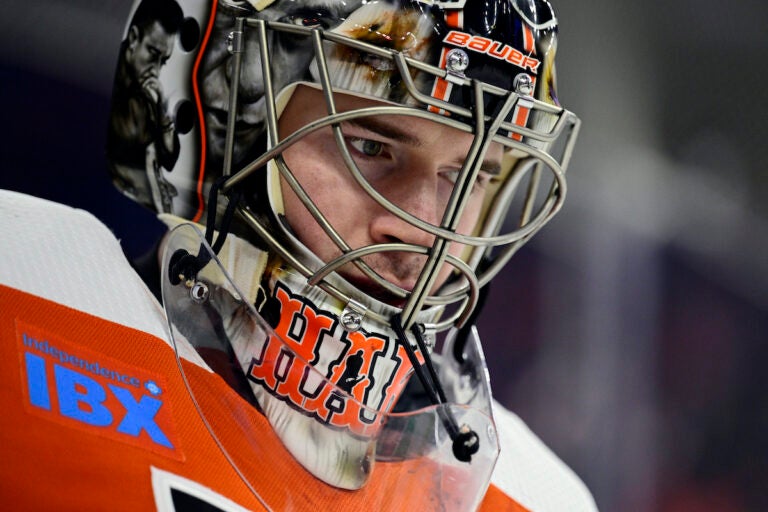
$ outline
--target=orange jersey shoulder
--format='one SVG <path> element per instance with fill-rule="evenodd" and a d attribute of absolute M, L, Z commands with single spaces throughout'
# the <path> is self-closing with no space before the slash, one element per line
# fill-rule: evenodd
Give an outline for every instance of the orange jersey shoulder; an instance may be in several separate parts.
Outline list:
<path fill-rule="evenodd" d="M 335 510 L 358 510 L 367 497 L 381 495 L 380 486 L 391 486 L 394 494 L 405 485 L 423 485 L 418 477 L 406 483 L 400 478 L 389 479 L 385 464 L 372 488 L 346 494 L 316 481 L 298 465 L 277 440 L 264 418 L 211 371 L 182 359 L 185 375 L 196 390 L 195 397 L 215 431 L 230 448 L 230 456 L 247 453 L 251 459 L 235 460 L 236 471 L 209 432 L 187 390 L 173 350 L 166 342 L 146 333 L 107 321 L 17 290 L 0 285 L 0 362 L 0 406 L 5 413 L 0 417 L 0 451 L 5 462 L 0 469 L 0 495 L 23 509 L 76 509 L 149 510 L 173 505 L 167 510 L 182 510 L 184 505 L 196 500 L 215 504 L 223 510 L 265 510 L 262 500 L 276 510 L 295 508 L 298 495 L 303 499 L 299 509 L 333 506 Z M 480 510 L 524 511 L 523 507 L 492 486 Z"/>

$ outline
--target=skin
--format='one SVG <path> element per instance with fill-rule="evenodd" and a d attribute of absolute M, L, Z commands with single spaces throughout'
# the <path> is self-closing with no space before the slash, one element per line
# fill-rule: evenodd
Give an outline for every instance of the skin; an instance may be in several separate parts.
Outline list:
<path fill-rule="evenodd" d="M 406 211 L 432 224 L 439 224 L 458 173 L 472 142 L 473 135 L 427 120 L 401 116 L 378 116 L 342 125 L 346 143 L 359 168 L 373 186 L 388 199 Z M 432 235 L 404 221 L 386 210 L 360 188 L 344 164 L 329 128 L 311 133 L 283 153 L 285 161 L 319 209 L 352 248 L 382 243 L 401 242 L 430 247 L 435 240 Z M 341 252 L 317 223 L 284 180 L 282 186 L 287 221 L 301 241 L 324 261 L 337 257 Z M 385 252 L 366 257 L 365 261 L 384 278 L 406 290 L 412 289 L 422 269 L 425 256 L 404 252 Z M 301 86 L 297 88 L 281 118 L 280 130 L 282 138 L 304 125 L 327 114 L 320 91 Z M 502 147 L 492 144 L 486 153 L 483 165 L 457 230 L 461 233 L 471 233 L 477 222 L 487 186 L 501 166 Z M 389 303 L 398 301 L 378 288 L 353 265 L 346 265 L 340 273 L 358 287 Z M 338 94 L 337 107 L 340 112 L 375 105 L 374 101 Z M 450 275 L 451 267 L 443 264 L 433 291 L 440 287 Z M 464 247 L 452 243 L 448 253 L 458 257 Z"/>

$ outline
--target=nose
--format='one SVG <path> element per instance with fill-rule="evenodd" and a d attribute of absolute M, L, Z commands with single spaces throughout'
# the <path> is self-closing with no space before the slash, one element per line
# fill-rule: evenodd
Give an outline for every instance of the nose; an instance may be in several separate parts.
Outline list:
<path fill-rule="evenodd" d="M 438 196 L 438 190 L 434 173 L 424 173 L 420 176 L 405 171 L 392 177 L 384 184 L 377 184 L 377 190 L 389 201 L 414 217 L 433 225 L 438 224 L 442 216 L 444 205 Z M 377 243 L 399 242 L 429 247 L 434 243 L 435 236 L 421 228 L 412 224 L 381 206 L 377 206 L 375 214 L 370 224 L 370 233 L 373 240 Z M 410 175 L 410 179 L 403 179 L 403 174 Z"/>
<path fill-rule="evenodd" d="M 249 103 L 253 103 L 259 100 L 263 95 L 262 73 L 260 53 L 260 46 L 257 41 L 253 30 L 245 36 L 244 40 L 241 66 L 240 73 L 240 83 L 239 96 L 240 100 Z M 231 86 L 234 73 L 234 56 L 228 56 L 226 64 L 226 74 L 227 84 Z"/>
<path fill-rule="evenodd" d="M 153 65 L 153 73 L 155 77 L 155 78 L 159 78 L 163 67 L 164 67 L 166 63 L 167 62 L 163 60 Z"/>

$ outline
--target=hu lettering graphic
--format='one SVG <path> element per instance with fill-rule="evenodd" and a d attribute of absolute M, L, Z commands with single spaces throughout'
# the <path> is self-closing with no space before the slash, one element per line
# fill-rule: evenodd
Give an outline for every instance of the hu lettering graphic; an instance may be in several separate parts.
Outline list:
<path fill-rule="evenodd" d="M 401 346 L 387 336 L 363 331 L 348 332 L 342 328 L 334 315 L 318 308 L 304 297 L 292 294 L 286 286 L 279 282 L 275 285 L 274 298 L 280 305 L 281 314 L 273 335 L 265 336 L 252 359 L 247 375 L 249 379 L 259 384 L 276 397 L 291 404 L 297 409 L 319 421 L 363 435 L 371 435 L 378 429 L 381 419 L 380 411 L 388 411 L 404 385 L 411 366 Z"/>

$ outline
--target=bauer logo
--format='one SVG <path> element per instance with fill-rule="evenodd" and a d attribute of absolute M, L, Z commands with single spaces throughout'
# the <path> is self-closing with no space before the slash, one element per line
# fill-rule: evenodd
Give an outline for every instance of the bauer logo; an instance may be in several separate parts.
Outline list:
<path fill-rule="evenodd" d="M 482 53 L 499 60 L 505 61 L 521 68 L 527 69 L 536 74 L 540 64 L 538 59 L 524 54 L 517 49 L 509 45 L 487 38 L 470 34 L 452 29 L 444 38 L 444 42 L 471 50 L 475 52 Z"/>
<path fill-rule="evenodd" d="M 17 338 L 20 350 L 23 382 L 26 392 L 26 405 L 29 412 L 52 421 L 93 434 L 109 438 L 176 458 L 183 458 L 178 449 L 169 406 L 164 397 L 165 382 L 161 377 L 146 370 L 103 355 L 25 324 L 17 322 Z"/>

